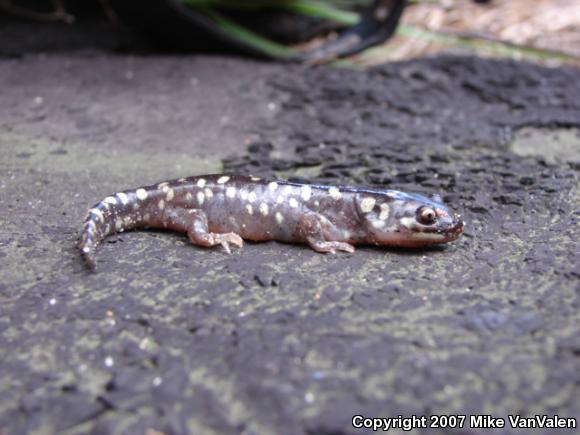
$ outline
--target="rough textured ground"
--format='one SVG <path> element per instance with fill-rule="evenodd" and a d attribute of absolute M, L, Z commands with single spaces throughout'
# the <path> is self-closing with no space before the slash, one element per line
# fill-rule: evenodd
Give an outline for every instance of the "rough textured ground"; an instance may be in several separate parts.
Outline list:
<path fill-rule="evenodd" d="M 349 425 L 352 414 L 385 417 L 416 414 L 558 414 L 565 417 L 580 417 L 580 325 L 579 252 L 580 84 L 578 69 L 549 69 L 525 64 L 468 58 L 441 58 L 390 65 L 366 72 L 321 68 L 285 67 L 230 59 L 61 55 L 0 60 L 0 263 L 0 433 L 187 434 L 362 434 Z M 125 233 L 99 249 L 99 273 L 87 272 L 74 247 L 86 208 L 109 193 L 158 180 L 220 170 L 223 157 L 226 169 L 334 182 L 371 183 L 421 192 L 437 192 L 463 212 L 468 224 L 464 238 L 447 248 L 416 251 L 364 248 L 351 255 L 321 256 L 304 247 L 272 243 L 248 245 L 231 255 L 190 246 L 182 235 L 158 232 Z M 530 433 L 506 428 L 493 433 Z M 478 431 L 450 430 L 457 435 Z"/>

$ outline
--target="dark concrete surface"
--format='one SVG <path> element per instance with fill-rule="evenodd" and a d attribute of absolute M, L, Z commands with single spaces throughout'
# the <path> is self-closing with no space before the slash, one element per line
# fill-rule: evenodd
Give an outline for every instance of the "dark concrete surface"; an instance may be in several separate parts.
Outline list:
<path fill-rule="evenodd" d="M 468 58 L 437 58 L 391 65 L 364 72 L 325 67 L 313 69 L 210 57 L 133 57 L 107 53 L 34 55 L 0 61 L 0 434 L 356 434 L 350 423 L 353 414 L 378 417 L 442 414 L 551 415 L 580 418 L 580 312 L 579 265 L 580 71 L 548 68 L 511 62 Z M 100 247 L 98 273 L 89 273 L 80 261 L 75 246 L 86 209 L 111 192 L 170 178 L 229 170 L 344 183 L 377 184 L 419 192 L 438 193 L 464 213 L 468 225 L 463 239 L 445 248 L 416 251 L 363 248 L 351 255 L 319 255 L 304 247 L 274 243 L 250 244 L 232 254 L 190 246 L 183 235 L 159 232 L 125 233 Z M 580 433 L 572 430 L 518 430 L 508 427 L 493 434 Z M 487 432 L 463 429 L 420 431 L 460 434 Z"/>

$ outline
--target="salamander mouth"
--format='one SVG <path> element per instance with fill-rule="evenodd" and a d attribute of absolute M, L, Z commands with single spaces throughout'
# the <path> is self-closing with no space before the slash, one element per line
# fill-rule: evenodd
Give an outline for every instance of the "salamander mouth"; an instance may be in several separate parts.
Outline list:
<path fill-rule="evenodd" d="M 431 228 L 426 228 L 422 231 L 408 230 L 399 231 L 391 235 L 386 242 L 396 246 L 412 248 L 419 248 L 439 244 L 443 244 L 457 240 L 463 232 L 464 228 L 464 223 L 460 218 L 456 218 L 454 225 L 443 230 L 435 227 Z"/>

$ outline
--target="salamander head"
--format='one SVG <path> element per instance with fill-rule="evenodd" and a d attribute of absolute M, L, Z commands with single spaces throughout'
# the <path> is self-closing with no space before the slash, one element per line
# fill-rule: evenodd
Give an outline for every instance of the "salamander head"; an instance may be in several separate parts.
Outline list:
<path fill-rule="evenodd" d="M 369 196 L 361 195 L 358 200 L 358 208 L 366 223 L 374 242 L 381 245 L 408 247 L 421 247 L 450 242 L 455 240 L 463 233 L 464 223 L 460 215 L 454 212 L 440 202 L 439 198 L 431 199 L 424 196 L 394 191 L 388 191 L 388 193 Z"/>

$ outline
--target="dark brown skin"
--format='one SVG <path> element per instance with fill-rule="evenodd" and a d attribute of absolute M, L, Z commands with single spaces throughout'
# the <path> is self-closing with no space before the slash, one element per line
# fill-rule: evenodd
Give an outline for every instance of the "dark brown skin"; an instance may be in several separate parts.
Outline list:
<path fill-rule="evenodd" d="M 95 265 L 94 254 L 99 243 L 108 235 L 128 230 L 143 228 L 164 228 L 186 233 L 193 244 L 206 247 L 221 245 L 229 253 L 231 244 L 242 248 L 243 239 L 255 241 L 277 240 L 283 242 L 306 243 L 317 252 L 332 253 L 337 251 L 354 252 L 354 244 L 371 244 L 389 246 L 419 247 L 453 241 L 463 232 L 463 222 L 460 216 L 452 212 L 438 201 L 421 196 L 390 190 L 341 186 L 313 185 L 293 183 L 280 180 L 272 181 L 246 176 L 217 174 L 191 177 L 118 193 L 106 198 L 91 209 L 85 223 L 79 246 L 86 263 L 94 270 Z"/>

